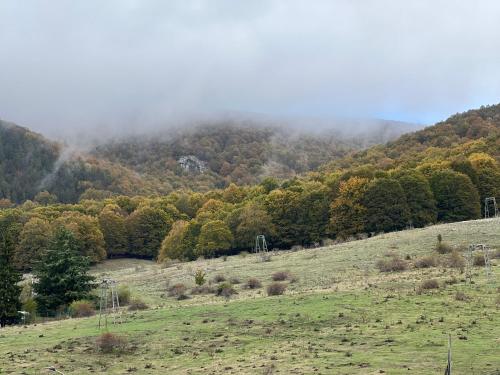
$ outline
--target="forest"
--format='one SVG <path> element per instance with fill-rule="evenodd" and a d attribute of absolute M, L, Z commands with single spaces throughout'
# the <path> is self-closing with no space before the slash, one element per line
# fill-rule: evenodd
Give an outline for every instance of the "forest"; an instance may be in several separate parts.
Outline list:
<path fill-rule="evenodd" d="M 0 221 L 9 225 L 15 233 L 15 264 L 18 269 L 28 270 L 43 257 L 54 233 L 62 227 L 72 232 L 77 240 L 79 252 L 95 263 L 111 257 L 136 257 L 154 259 L 163 262 L 174 259 L 191 260 L 252 250 L 256 235 L 264 233 L 271 248 L 289 249 L 295 246 L 315 246 L 328 241 L 343 241 L 406 228 L 422 227 L 439 222 L 452 222 L 480 218 L 485 197 L 499 197 L 500 169 L 498 161 L 499 106 L 467 112 L 413 134 L 403 136 L 397 141 L 349 156 L 338 164 L 349 162 L 353 167 L 345 168 L 328 165 L 317 171 L 286 179 L 267 177 L 257 184 L 239 185 L 231 183 L 225 188 L 199 192 L 183 189 L 164 194 L 138 195 L 110 194 L 106 196 L 84 196 L 75 204 L 60 203 L 55 193 L 43 191 L 18 206 L 3 199 Z"/>

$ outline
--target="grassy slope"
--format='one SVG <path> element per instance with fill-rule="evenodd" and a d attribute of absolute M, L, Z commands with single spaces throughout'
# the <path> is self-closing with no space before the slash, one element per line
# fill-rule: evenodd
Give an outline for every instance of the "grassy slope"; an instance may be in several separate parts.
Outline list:
<path fill-rule="evenodd" d="M 385 372 L 389 374 L 432 374 L 444 372 L 447 334 L 451 332 L 453 340 L 454 374 L 500 374 L 500 313 L 497 306 L 499 281 L 498 260 L 493 261 L 494 285 L 487 284 L 482 269 L 476 268 L 472 287 L 461 282 L 419 296 L 414 289 L 424 279 L 437 278 L 442 284 L 453 277 L 463 278 L 457 271 L 439 267 L 381 275 L 375 268 L 375 262 L 389 252 L 416 257 L 431 253 L 438 232 L 452 245 L 462 245 L 474 242 L 486 243 L 500 249 L 500 220 L 493 219 L 444 225 L 383 235 L 370 239 L 324 248 L 275 254 L 271 262 L 261 263 L 253 256 L 206 260 L 176 265 L 163 269 L 151 262 L 135 260 L 116 260 L 105 263 L 94 270 L 97 275 L 107 274 L 125 284 L 150 304 L 151 310 L 124 314 L 124 324 L 111 327 L 111 331 L 127 335 L 131 352 L 121 355 L 104 355 L 95 353 L 94 342 L 98 333 L 96 317 L 48 323 L 26 328 L 12 327 L 0 331 L 0 368 L 6 373 L 39 374 L 42 366 L 55 365 L 67 374 L 79 374 L 91 371 L 112 374 L 134 373 L 205 374 L 264 374 L 371 374 Z M 264 297 L 264 291 L 247 291 L 236 285 L 239 294 L 228 302 L 216 296 L 197 296 L 187 301 L 178 301 L 164 296 L 167 284 L 180 282 L 193 286 L 193 272 L 199 268 L 206 270 L 210 277 L 219 274 L 244 280 L 255 276 L 267 285 L 273 272 L 287 269 L 298 278 L 282 297 Z M 464 291 L 471 299 L 467 302 L 455 301 L 456 290 Z"/>

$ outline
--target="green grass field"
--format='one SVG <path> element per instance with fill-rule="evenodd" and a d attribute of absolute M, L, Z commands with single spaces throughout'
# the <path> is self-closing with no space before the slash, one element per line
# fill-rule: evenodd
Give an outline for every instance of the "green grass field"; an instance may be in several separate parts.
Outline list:
<path fill-rule="evenodd" d="M 437 234 L 442 234 L 445 241 L 454 246 L 462 246 L 471 243 L 485 243 L 500 250 L 500 220 L 492 219 L 443 225 L 382 235 L 369 239 L 315 249 L 275 253 L 269 262 L 261 262 L 256 255 L 237 256 L 178 264 L 163 268 L 150 261 L 122 259 L 108 261 L 94 268 L 93 272 L 97 277 L 109 276 L 130 287 L 132 293 L 149 304 L 149 310 L 133 312 L 122 309 L 123 324 L 109 325 L 109 331 L 126 337 L 128 342 L 123 353 L 101 354 L 94 344 L 100 333 L 97 327 L 97 317 L 57 321 L 28 326 L 9 327 L 0 331 L 0 374 L 45 374 L 43 367 L 54 366 L 65 374 L 105 373 L 110 374 L 402 374 L 443 374 L 446 363 L 448 333 L 452 336 L 454 374 L 500 374 L 500 272 L 498 259 L 493 260 L 493 278 L 489 283 L 481 267 L 474 268 L 472 285 L 466 284 L 460 271 L 442 266 L 417 270 L 412 264 L 419 257 L 433 253 Z M 211 280 L 216 275 L 239 279 L 242 283 L 233 285 L 238 293 L 227 300 L 212 294 L 196 296 L 180 301 L 167 295 L 167 287 L 182 282 L 189 288 L 194 287 L 194 272 L 203 269 Z M 387 258 L 388 253 L 409 257 L 410 269 L 401 272 L 380 273 L 375 266 L 377 260 Z M 294 276 L 283 296 L 268 297 L 265 290 L 275 271 L 287 271 Z M 427 279 L 439 280 L 440 289 L 418 293 L 418 286 Z M 242 285 L 250 277 L 258 278 L 264 286 L 256 290 L 243 289 Z M 458 290 L 468 298 L 464 301 L 455 299 Z"/>

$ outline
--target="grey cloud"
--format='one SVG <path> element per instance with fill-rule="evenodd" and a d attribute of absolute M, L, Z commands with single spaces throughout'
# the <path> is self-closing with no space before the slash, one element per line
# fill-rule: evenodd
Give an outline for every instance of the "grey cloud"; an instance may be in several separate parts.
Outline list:
<path fill-rule="evenodd" d="M 178 0 L 164 1 L 132 0 L 86 1 L 40 0 L 3 0 L 0 5 L 0 117 L 17 122 L 47 133 L 59 134 L 64 130 L 98 129 L 103 126 L 119 128 L 160 124 L 176 118 L 182 113 L 210 113 L 222 111 L 241 111 L 278 115 L 382 117 L 423 122 L 435 121 L 457 111 L 480 105 L 500 101 L 500 4 L 496 1 L 458 1 L 446 0 L 400 1 L 396 0 L 362 1 L 343 0 L 283 1 Z"/>

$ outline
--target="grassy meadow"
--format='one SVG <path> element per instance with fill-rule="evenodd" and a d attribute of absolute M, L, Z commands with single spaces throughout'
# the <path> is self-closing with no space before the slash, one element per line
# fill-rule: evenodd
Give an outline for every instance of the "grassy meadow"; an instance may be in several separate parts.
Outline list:
<path fill-rule="evenodd" d="M 420 257 L 435 254 L 436 236 L 441 233 L 445 242 L 458 248 L 473 243 L 483 243 L 500 250 L 500 219 L 491 219 L 442 225 L 381 235 L 373 238 L 313 249 L 273 253 L 269 262 L 263 262 L 253 254 L 161 266 L 149 261 L 128 259 L 109 260 L 95 267 L 92 272 L 99 278 L 111 277 L 130 288 L 133 296 L 141 298 L 150 308 L 140 311 L 122 310 L 122 324 L 110 325 L 109 331 L 126 338 L 126 346 L 118 352 L 105 354 L 96 350 L 96 340 L 100 333 L 97 327 L 97 316 L 0 329 L 0 374 L 44 374 L 46 366 L 54 366 L 65 374 L 107 373 L 114 374 L 433 374 L 445 373 L 448 333 L 452 336 L 453 356 L 453 374 L 500 374 L 500 260 L 492 260 L 493 279 L 487 281 L 483 267 L 474 267 L 472 285 L 466 283 L 460 270 L 441 265 L 448 255 L 439 255 L 440 265 L 428 268 L 415 268 L 415 264 Z M 200 269 L 207 273 L 207 284 L 218 285 L 211 280 L 219 275 L 232 282 L 237 293 L 229 298 L 209 294 L 191 295 L 188 290 L 194 286 L 194 273 Z M 407 259 L 408 271 L 381 273 L 375 263 L 394 255 Z M 279 271 L 288 272 L 287 289 L 282 296 L 267 296 L 266 287 L 273 282 L 272 274 Z M 168 295 L 168 288 L 179 283 L 186 285 L 189 299 L 179 300 Z M 262 287 L 250 290 L 243 287 L 250 277 L 262 281 Z M 440 288 L 420 291 L 422 283 L 435 278 Z"/>

